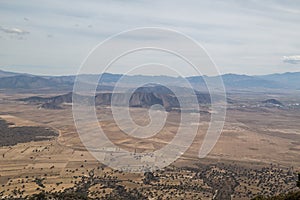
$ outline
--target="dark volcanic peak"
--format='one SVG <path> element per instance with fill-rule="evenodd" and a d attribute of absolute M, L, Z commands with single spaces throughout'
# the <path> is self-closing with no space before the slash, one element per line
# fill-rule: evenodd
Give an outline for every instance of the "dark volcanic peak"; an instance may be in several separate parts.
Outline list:
<path fill-rule="evenodd" d="M 167 93 L 162 93 L 163 89 L 159 89 L 157 90 L 161 92 L 159 93 L 154 92 L 156 91 L 157 87 L 153 88 L 141 87 L 143 88 L 139 88 L 132 93 L 100 93 L 96 95 L 95 102 L 96 105 L 104 105 L 108 106 L 111 105 L 112 99 L 113 96 L 114 105 L 122 106 L 126 106 L 135 107 L 142 107 L 147 108 L 157 104 L 161 105 L 167 110 L 169 110 L 173 108 L 178 108 L 179 104 L 177 99 L 174 95 L 170 94 L 170 90 L 167 90 Z M 129 103 L 125 101 L 129 99 Z"/>
<path fill-rule="evenodd" d="M 196 90 L 195 90 L 192 88 L 176 86 L 165 86 L 158 84 L 153 83 L 151 84 L 147 84 L 144 86 L 138 88 L 133 92 L 151 93 L 161 94 L 165 94 L 181 96 L 189 96 L 193 95 L 204 96 L 209 94 L 207 93 L 200 92 Z"/>
<path fill-rule="evenodd" d="M 262 102 L 262 103 L 275 105 L 279 106 L 283 106 L 283 104 L 279 101 L 275 99 L 268 99 Z"/>
<path fill-rule="evenodd" d="M 138 93 L 148 93 L 165 94 L 175 94 L 172 91 L 172 90 L 167 87 L 161 85 L 155 84 L 148 84 L 146 85 L 138 88 L 133 92 Z"/>
<path fill-rule="evenodd" d="M 168 105 L 166 101 L 164 103 L 164 98 L 167 98 L 165 97 L 169 95 L 167 94 L 163 94 L 159 95 L 155 93 L 151 92 L 135 92 L 131 95 L 129 103 L 130 107 L 149 107 L 153 105 L 158 104 L 163 106 L 166 108 L 170 107 L 174 107 L 176 106 L 175 104 L 169 105 Z"/>

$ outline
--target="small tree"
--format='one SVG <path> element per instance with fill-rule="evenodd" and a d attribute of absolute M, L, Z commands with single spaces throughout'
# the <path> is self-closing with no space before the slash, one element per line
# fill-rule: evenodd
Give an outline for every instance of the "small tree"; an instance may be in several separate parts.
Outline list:
<path fill-rule="evenodd" d="M 298 177 L 297 186 L 298 187 L 300 188 L 300 173 L 298 173 Z"/>

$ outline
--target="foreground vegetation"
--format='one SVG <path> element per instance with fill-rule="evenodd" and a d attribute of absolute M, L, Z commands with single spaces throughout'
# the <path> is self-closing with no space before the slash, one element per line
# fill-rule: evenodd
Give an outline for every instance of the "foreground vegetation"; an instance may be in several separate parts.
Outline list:
<path fill-rule="evenodd" d="M 296 191 L 298 192 L 291 192 L 287 194 L 282 194 L 277 196 L 271 197 L 258 196 L 252 199 L 253 200 L 299 200 L 300 198 L 300 191 Z"/>
<path fill-rule="evenodd" d="M 100 198 L 94 198 L 88 197 L 86 193 L 82 192 L 64 192 L 48 193 L 43 191 L 41 193 L 26 197 L 22 198 L 7 198 L 5 199 L 16 200 L 48 200 L 52 199 L 59 200 L 89 200 L 98 199 Z M 110 200 L 139 200 L 148 199 L 148 198 L 140 194 L 129 191 L 124 190 L 124 188 L 120 188 L 120 190 L 115 192 L 115 193 L 107 195 L 107 196 L 100 199 Z M 277 195 L 279 196 L 270 197 L 258 196 L 252 199 L 253 200 L 299 200 L 300 198 L 300 191 L 296 191 L 298 192 L 291 192 L 287 194 Z M 134 193 L 129 193 L 132 192 Z"/>
<path fill-rule="evenodd" d="M 92 200 L 96 199 L 115 200 L 147 200 L 150 198 L 154 198 L 159 200 L 166 199 L 184 199 L 182 198 L 177 198 L 185 194 L 191 193 L 186 199 L 202 199 L 203 195 L 200 198 L 196 193 L 206 192 L 204 188 L 194 181 L 200 178 L 208 185 L 210 185 L 213 189 L 209 192 L 219 191 L 213 195 L 215 196 L 205 196 L 217 200 L 226 200 L 232 198 L 231 194 L 235 194 L 234 189 L 240 184 L 233 180 L 231 180 L 229 175 L 225 173 L 226 181 L 218 185 L 225 175 L 216 173 L 216 166 L 214 166 L 214 170 L 203 170 L 199 173 L 199 169 L 187 168 L 180 168 L 168 169 L 164 172 L 156 173 L 148 172 L 144 173 L 143 177 L 139 183 L 139 187 L 129 187 L 122 185 L 122 181 L 105 174 L 106 179 L 99 177 L 95 175 L 95 170 L 90 171 L 88 176 L 83 176 L 78 180 L 74 186 L 61 191 L 45 191 L 44 179 L 35 178 L 38 193 L 30 195 L 24 195 L 24 191 L 13 189 L 13 194 L 1 199 L 24 200 L 48 200 L 52 199 L 59 200 Z M 263 186 L 264 188 L 263 194 L 252 196 L 252 200 L 300 200 L 300 191 L 295 188 L 286 194 L 277 193 L 277 195 L 270 195 L 270 193 L 266 193 L 266 186 Z M 295 176 L 293 184 L 299 186 L 300 180 L 300 174 L 298 174 L 298 181 Z M 195 183 L 196 184 L 189 185 L 180 177 L 187 177 L 186 181 Z M 162 180 L 166 180 L 167 176 L 171 177 L 170 183 L 167 181 L 163 183 Z M 157 192 L 169 193 L 172 195 L 165 196 Z M 97 185 L 102 186 L 94 190 L 90 190 Z M 191 174 L 193 170 L 197 171 L 192 178 Z M 173 183 L 179 180 L 180 182 L 179 186 Z M 180 172 L 178 177 L 175 172 Z M 276 171 L 273 167 L 270 171 Z M 235 196 L 235 200 L 241 197 Z M 221 185 L 225 185 L 227 187 L 221 187 Z M 115 173 L 124 174 L 121 172 L 117 172 Z M 131 180 L 132 185 L 135 181 Z M 210 176 L 207 175 L 208 172 Z"/>
<path fill-rule="evenodd" d="M 4 120 L 0 118 L 0 139 L 1 137 L 0 143 L 0 147 L 5 146 L 10 146 L 15 145 L 19 143 L 26 143 L 32 141 L 39 141 L 48 140 L 56 136 L 58 136 L 58 133 L 51 129 L 44 127 L 23 126 L 21 127 L 14 126 L 14 124 L 13 123 L 9 123 Z"/>
<path fill-rule="evenodd" d="M 300 191 L 296 191 L 298 192 L 290 192 L 287 194 L 283 194 L 271 197 L 265 197 L 261 195 L 258 196 L 252 199 L 253 200 L 299 200 L 300 198 Z M 297 187 L 299 187 L 300 189 L 300 173 L 298 173 Z"/>

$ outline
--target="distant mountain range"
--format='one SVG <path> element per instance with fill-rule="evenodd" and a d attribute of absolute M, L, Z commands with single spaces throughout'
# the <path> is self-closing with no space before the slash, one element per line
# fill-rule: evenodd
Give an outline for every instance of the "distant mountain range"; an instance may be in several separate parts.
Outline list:
<path fill-rule="evenodd" d="M 20 75 L 20 73 L 10 72 L 0 70 L 0 78 L 7 77 L 15 76 Z"/>
<path fill-rule="evenodd" d="M 289 72 L 281 74 L 275 74 L 255 76 L 232 74 L 226 74 L 219 76 L 201 76 L 185 77 L 196 90 L 205 90 L 206 88 L 204 79 L 208 80 L 212 82 L 221 77 L 227 90 L 260 90 L 271 89 L 294 90 L 300 90 L 300 72 L 296 72 L 292 73 Z M 62 89 L 71 91 L 75 80 L 76 76 L 72 75 L 68 76 L 40 76 L 10 72 L 0 70 L 0 89 L 40 89 L 45 88 L 57 90 Z M 127 75 L 123 77 L 124 87 L 129 87 L 133 84 L 135 85 L 141 83 L 148 82 L 157 83 L 169 86 L 177 86 L 186 87 L 186 83 L 182 77 L 158 76 L 151 76 L 137 75 L 129 76 Z M 122 76 L 121 74 L 112 74 L 107 73 L 103 74 L 99 83 L 101 83 L 98 89 L 108 91 L 112 90 L 114 85 Z M 81 79 L 85 81 L 87 84 L 91 84 L 93 81 L 98 79 L 98 75 L 90 75 L 80 75 Z"/>

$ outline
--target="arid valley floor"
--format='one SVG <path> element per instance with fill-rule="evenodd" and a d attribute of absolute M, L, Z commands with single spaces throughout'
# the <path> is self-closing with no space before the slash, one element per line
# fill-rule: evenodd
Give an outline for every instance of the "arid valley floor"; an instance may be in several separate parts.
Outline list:
<path fill-rule="evenodd" d="M 28 103 L 16 100 L 24 97 L 35 96 L 31 94 L 12 94 L 1 94 L 0 113 L 0 118 L 6 121 L 9 127 L 44 127 L 52 130 L 60 135 L 39 141 L 21 142 L 15 145 L 3 145 L 0 149 L 0 193 L 2 197 L 23 197 L 43 191 L 54 192 L 73 190 L 87 192 L 90 197 L 118 199 L 121 195 L 131 195 L 130 199 L 231 199 L 249 199 L 259 194 L 267 195 L 274 195 L 297 190 L 296 183 L 297 173 L 300 169 L 300 108 L 296 106 L 287 108 L 282 108 L 275 106 L 258 107 L 255 102 L 270 98 L 264 94 L 251 96 L 246 95 L 242 98 L 236 98 L 236 102 L 228 106 L 226 121 L 221 137 L 214 148 L 205 159 L 196 158 L 209 122 L 209 112 L 201 114 L 200 128 L 193 144 L 183 156 L 169 167 L 152 173 L 126 173 L 114 170 L 104 166 L 94 158 L 90 154 L 81 143 L 74 125 L 71 106 L 65 104 L 63 109 L 55 110 L 41 109 L 35 104 Z M 116 127 L 108 107 L 97 107 L 99 123 L 114 143 L 122 148 L 135 152 L 152 151 L 165 145 L 173 136 L 176 132 L 176 122 L 180 113 L 168 112 L 168 121 L 162 132 L 145 141 L 127 137 Z M 138 123 L 145 123 L 146 109 L 142 108 L 133 108 L 132 115 Z M 277 95 L 278 98 L 285 102 L 286 95 Z M 299 100 L 296 96 L 294 102 Z M 52 96 L 57 94 L 47 94 Z M 235 98 L 234 94 L 231 98 Z"/>

